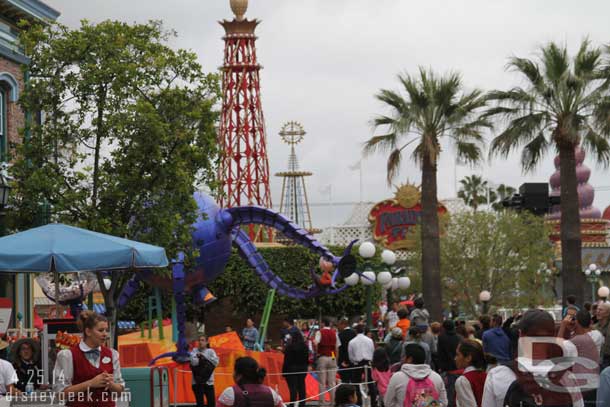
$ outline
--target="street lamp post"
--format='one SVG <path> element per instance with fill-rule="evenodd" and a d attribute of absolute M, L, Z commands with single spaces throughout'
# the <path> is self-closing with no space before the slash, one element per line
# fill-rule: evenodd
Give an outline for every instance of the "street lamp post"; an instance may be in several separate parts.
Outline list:
<path fill-rule="evenodd" d="M 596 264 L 591 264 L 584 270 L 584 274 L 586 275 L 587 280 L 591 285 L 591 301 L 594 302 L 595 300 L 595 286 L 599 280 L 599 276 L 601 275 L 601 271 L 597 266 Z"/>
<path fill-rule="evenodd" d="M 395 283 L 396 288 L 408 288 L 410 281 L 407 277 L 392 278 L 393 273 L 391 266 L 395 263 L 396 259 L 395 253 L 389 250 L 384 250 L 381 255 L 381 259 L 385 266 L 385 268 L 376 273 L 370 261 L 375 256 L 376 250 L 375 245 L 370 242 L 363 242 L 359 248 L 359 254 L 365 261 L 364 267 L 362 273 L 353 273 L 344 280 L 347 285 L 353 286 L 360 282 L 366 286 L 366 321 L 368 329 L 372 329 L 372 297 L 373 285 L 377 282 L 386 289 L 393 288 Z"/>
<path fill-rule="evenodd" d="M 364 269 L 360 280 L 366 287 L 366 323 L 369 330 L 372 326 L 372 286 L 376 280 L 376 275 L 369 260 L 375 256 L 376 249 L 373 243 L 369 242 L 365 242 L 359 246 L 359 255 L 365 260 Z"/>
<path fill-rule="evenodd" d="M 9 183 L 9 179 L 5 169 L 1 169 L 0 172 L 0 236 L 6 235 L 5 212 L 10 194 L 11 187 Z"/>
<path fill-rule="evenodd" d="M 542 277 L 543 287 L 543 297 L 546 297 L 548 284 L 551 280 L 551 279 L 553 272 L 547 265 L 546 263 L 542 263 L 540 269 L 537 270 L 537 274 L 541 276 Z M 551 292 L 550 294 L 551 300 L 552 298 L 554 302 L 554 297 L 553 292 L 551 286 Z"/>
<path fill-rule="evenodd" d="M 486 315 L 488 312 L 488 304 L 491 298 L 491 293 L 486 290 L 482 290 L 479 295 L 479 299 L 482 304 L 482 315 Z"/>

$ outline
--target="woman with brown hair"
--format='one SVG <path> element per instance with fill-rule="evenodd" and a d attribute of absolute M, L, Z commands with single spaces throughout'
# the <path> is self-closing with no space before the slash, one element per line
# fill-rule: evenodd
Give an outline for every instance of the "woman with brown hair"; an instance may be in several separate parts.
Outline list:
<path fill-rule="evenodd" d="M 104 346 L 108 337 L 108 322 L 105 317 L 92 311 L 83 311 L 78 318 L 78 325 L 84 337 L 79 344 L 69 349 L 59 351 L 53 373 L 54 381 L 54 389 L 66 403 L 67 407 L 84 407 L 92 405 L 99 407 L 115 407 L 117 397 L 124 389 L 124 382 L 122 378 L 118 351 Z"/>

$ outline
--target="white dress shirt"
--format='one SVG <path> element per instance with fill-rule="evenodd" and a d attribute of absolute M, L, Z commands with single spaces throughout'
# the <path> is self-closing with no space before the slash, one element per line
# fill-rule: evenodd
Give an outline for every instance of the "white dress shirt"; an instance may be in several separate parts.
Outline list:
<path fill-rule="evenodd" d="M 477 402 L 470 383 L 466 377 L 463 375 L 456 380 L 455 385 L 456 403 L 457 407 L 470 407 L 477 406 Z M 473 366 L 469 366 L 464 370 L 464 374 L 476 370 Z"/>
<path fill-rule="evenodd" d="M 13 385 L 18 382 L 18 377 L 14 368 L 11 363 L 5 360 L 0 359 L 0 394 L 7 394 L 7 387 L 12 384 Z"/>
<path fill-rule="evenodd" d="M 321 330 L 326 330 L 330 330 L 332 328 L 328 327 L 323 327 L 321 328 L 322 329 L 315 332 L 314 341 L 315 344 L 318 346 L 321 340 Z M 341 342 L 339 338 L 338 331 L 334 331 L 336 332 L 336 346 L 337 350 L 341 345 Z"/>
<path fill-rule="evenodd" d="M 56 392 L 60 392 L 72 385 L 73 375 L 74 370 L 72 354 L 70 349 L 59 351 L 53 371 L 53 390 Z M 125 383 L 122 377 L 118 351 L 111 349 L 112 355 L 113 371 L 114 383 L 122 385 L 124 388 Z M 86 352 L 92 349 L 82 340 L 79 345 L 80 350 Z M 90 362 L 94 367 L 99 368 L 101 356 L 94 361 Z M 101 347 L 97 349 L 101 351 Z"/>
<path fill-rule="evenodd" d="M 348 351 L 350 362 L 356 364 L 363 361 L 371 361 L 373 357 L 374 349 L 374 343 L 371 338 L 361 333 L 356 335 L 353 339 L 349 341 L 348 346 Z"/>

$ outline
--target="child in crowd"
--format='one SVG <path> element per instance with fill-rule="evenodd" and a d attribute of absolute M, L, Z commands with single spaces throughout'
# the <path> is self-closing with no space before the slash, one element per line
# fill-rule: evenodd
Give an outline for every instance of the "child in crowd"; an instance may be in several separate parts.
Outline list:
<path fill-rule="evenodd" d="M 372 367 L 372 379 L 376 382 L 379 398 L 379 400 L 383 400 L 387 390 L 387 387 L 392 375 L 390 368 L 390 360 L 386 350 L 383 346 L 375 350 L 373 354 Z"/>
<path fill-rule="evenodd" d="M 335 395 L 335 407 L 358 407 L 357 403 L 357 398 L 356 387 L 352 385 L 346 384 L 341 384 L 337 389 Z"/>

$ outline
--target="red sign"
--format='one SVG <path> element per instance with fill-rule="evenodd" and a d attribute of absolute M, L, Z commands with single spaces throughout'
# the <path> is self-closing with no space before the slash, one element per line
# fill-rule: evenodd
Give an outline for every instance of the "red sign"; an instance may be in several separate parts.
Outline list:
<path fill-rule="evenodd" d="M 412 249 L 419 237 L 415 233 L 415 227 L 421 222 L 422 210 L 421 204 L 419 201 L 419 195 L 414 187 L 409 185 L 400 188 L 395 199 L 391 199 L 380 202 L 371 209 L 369 216 L 369 220 L 373 225 L 373 236 L 375 240 L 380 242 L 387 248 L 392 250 L 403 249 Z M 439 218 L 448 213 L 447 209 L 440 203 L 438 209 Z M 407 199 L 404 195 L 408 195 Z"/>

